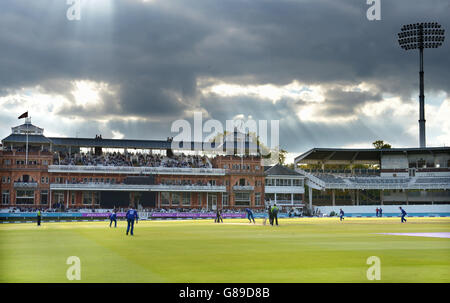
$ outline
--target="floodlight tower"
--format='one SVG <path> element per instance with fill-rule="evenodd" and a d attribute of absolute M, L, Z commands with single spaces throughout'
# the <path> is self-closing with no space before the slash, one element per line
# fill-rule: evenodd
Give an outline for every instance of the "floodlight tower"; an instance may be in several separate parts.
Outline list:
<path fill-rule="evenodd" d="M 436 22 L 429 23 L 418 23 L 406 25 L 403 26 L 398 34 L 399 39 L 398 40 L 401 47 L 406 50 L 419 49 L 420 57 L 420 92 L 419 96 L 420 106 L 419 131 L 420 143 L 420 147 L 426 147 L 425 130 L 424 96 L 424 82 L 423 59 L 423 54 L 424 48 L 437 48 L 443 44 L 445 30 Z"/>

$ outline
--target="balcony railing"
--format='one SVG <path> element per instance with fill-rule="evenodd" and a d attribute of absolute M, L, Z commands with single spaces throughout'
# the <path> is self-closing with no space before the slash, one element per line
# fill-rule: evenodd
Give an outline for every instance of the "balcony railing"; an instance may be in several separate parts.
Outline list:
<path fill-rule="evenodd" d="M 36 182 L 14 182 L 14 188 L 36 188 L 38 187 L 38 183 Z"/>
<path fill-rule="evenodd" d="M 254 186 L 243 186 L 235 185 L 234 187 L 233 185 L 233 190 L 236 191 L 252 191 L 254 190 Z"/>
<path fill-rule="evenodd" d="M 190 168 L 188 167 L 184 168 L 162 167 L 143 167 L 121 166 L 95 166 L 61 165 L 48 165 L 48 172 L 79 172 L 92 173 L 108 173 L 131 174 L 167 174 L 190 175 L 225 175 L 225 170 L 217 168 Z"/>
<path fill-rule="evenodd" d="M 226 186 L 200 185 L 162 185 L 164 184 L 148 185 L 125 184 L 121 183 L 120 184 L 100 183 L 77 183 L 71 184 L 69 183 L 65 184 L 53 183 L 49 185 L 51 190 L 94 190 L 117 191 L 134 191 L 132 190 L 141 191 L 177 191 L 200 192 L 226 192 Z"/>

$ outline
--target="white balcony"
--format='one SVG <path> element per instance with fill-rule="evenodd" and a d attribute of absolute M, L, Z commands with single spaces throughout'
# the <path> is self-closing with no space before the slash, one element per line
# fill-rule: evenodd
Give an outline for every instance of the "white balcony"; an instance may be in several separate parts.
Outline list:
<path fill-rule="evenodd" d="M 14 182 L 14 188 L 22 188 L 26 189 L 31 188 L 36 188 L 38 187 L 38 183 L 36 182 Z"/>
<path fill-rule="evenodd" d="M 50 184 L 50 190 L 61 190 L 84 191 L 153 191 L 158 192 L 162 191 L 185 192 L 226 192 L 226 186 L 216 186 L 208 185 L 204 186 L 196 185 L 142 185 L 120 184 L 98 183 L 91 183 L 63 184 L 54 183 Z"/>
<path fill-rule="evenodd" d="M 198 185 L 197 185 L 151 185 L 151 191 L 165 191 L 186 192 L 226 192 L 226 186 L 203 185 L 202 186 Z"/>
<path fill-rule="evenodd" d="M 303 186 L 267 186 L 266 184 L 265 189 L 265 193 L 285 193 L 290 194 L 288 193 L 299 194 L 304 194 L 305 191 Z"/>
<path fill-rule="evenodd" d="M 142 167 L 120 166 L 95 166 L 61 165 L 48 165 L 48 172 L 59 173 L 87 173 L 110 174 L 141 174 L 148 175 L 152 174 L 167 175 L 208 175 L 221 176 L 225 175 L 225 169 L 213 168 L 192 168 L 154 167 Z"/>
<path fill-rule="evenodd" d="M 233 185 L 233 190 L 236 191 L 252 191 L 254 190 L 254 186 L 243 186 L 235 185 L 234 187 Z"/>

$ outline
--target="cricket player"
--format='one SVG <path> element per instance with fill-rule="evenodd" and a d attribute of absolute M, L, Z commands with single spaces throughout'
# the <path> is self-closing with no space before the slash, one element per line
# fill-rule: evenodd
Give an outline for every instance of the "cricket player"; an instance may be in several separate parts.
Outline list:
<path fill-rule="evenodd" d="M 254 217 L 252 210 L 250 208 L 246 208 L 247 214 L 247 218 L 248 218 L 250 222 L 248 223 L 252 223 L 252 219 L 254 224 L 255 224 L 255 220 Z"/>
<path fill-rule="evenodd" d="M 405 219 L 405 217 L 407 214 L 405 210 L 401 207 L 398 208 L 401 210 L 401 223 L 408 221 Z"/>
<path fill-rule="evenodd" d="M 131 205 L 130 208 L 127 212 L 126 215 L 128 225 L 127 226 L 127 230 L 126 234 L 127 236 L 130 231 L 131 233 L 132 237 L 133 236 L 134 224 L 135 219 L 136 221 L 136 225 L 138 222 L 138 214 L 136 210 L 135 211 Z"/>
<path fill-rule="evenodd" d="M 115 210 L 111 213 L 110 218 L 110 228 L 113 222 L 115 223 L 115 229 L 117 226 L 117 215 Z"/>
<path fill-rule="evenodd" d="M 382 217 L 382 210 L 380 207 L 379 212 L 379 217 Z"/>
<path fill-rule="evenodd" d="M 341 208 L 340 211 L 340 221 L 344 220 L 344 212 Z"/>
<path fill-rule="evenodd" d="M 42 210 L 38 209 L 37 214 L 37 226 L 40 226 L 41 224 L 41 211 Z"/>
<path fill-rule="evenodd" d="M 273 220 L 272 207 L 269 205 L 268 210 L 269 222 L 272 226 L 273 224 Z"/>
<path fill-rule="evenodd" d="M 275 222 L 278 227 L 278 212 L 279 210 L 275 203 L 273 207 L 272 208 L 272 220 L 271 224 L 272 226 L 274 222 L 275 220 Z"/>
<path fill-rule="evenodd" d="M 216 213 L 216 217 L 215 222 L 218 223 L 223 223 L 223 220 L 221 214 L 221 210 L 218 208 L 217 207 Z"/>

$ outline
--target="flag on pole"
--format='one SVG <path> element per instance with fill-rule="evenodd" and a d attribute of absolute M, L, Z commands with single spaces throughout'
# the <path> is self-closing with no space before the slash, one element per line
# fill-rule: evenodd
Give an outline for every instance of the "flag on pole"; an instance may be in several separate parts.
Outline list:
<path fill-rule="evenodd" d="M 28 111 L 24 113 L 18 117 L 18 119 L 27 118 L 28 116 Z"/>

